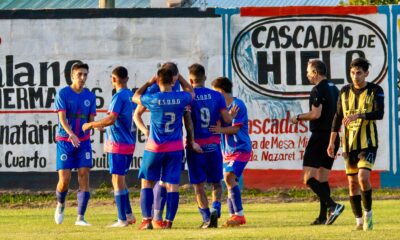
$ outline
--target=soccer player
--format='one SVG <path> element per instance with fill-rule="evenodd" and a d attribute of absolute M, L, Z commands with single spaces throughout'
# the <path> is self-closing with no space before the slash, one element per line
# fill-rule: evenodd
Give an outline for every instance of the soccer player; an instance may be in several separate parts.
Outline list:
<path fill-rule="evenodd" d="M 164 228 L 163 213 L 166 201 L 167 194 L 166 185 L 161 181 L 157 181 L 153 189 L 154 198 L 153 209 L 153 220 L 152 225 L 154 229 Z M 193 125 L 190 112 L 187 108 L 184 113 L 184 122 L 187 134 L 187 146 L 197 152 L 201 152 L 201 148 L 194 142 L 193 135 Z M 182 77 L 179 73 L 178 67 L 175 63 L 171 62 L 165 62 L 161 67 L 161 68 L 170 70 L 173 75 L 173 84 L 172 91 L 175 92 L 180 91 L 180 85 L 178 79 Z M 146 109 L 143 105 L 139 105 L 136 110 L 134 115 L 134 119 L 139 129 L 142 131 L 146 138 L 148 138 L 149 131 L 145 125 L 142 119 L 142 115 Z M 154 82 L 147 90 L 146 88 L 145 94 L 152 94 L 160 92 L 160 87 Z"/>
<path fill-rule="evenodd" d="M 129 196 L 129 192 L 126 184 L 125 177 L 128 171 L 133 158 L 133 153 L 135 148 L 136 138 L 136 128 L 133 119 L 133 111 L 137 105 L 132 102 L 132 91 L 127 86 L 128 78 L 128 72 L 125 67 L 119 66 L 112 71 L 111 81 L 112 85 L 116 92 L 112 99 L 111 103 L 108 109 L 108 115 L 101 120 L 84 124 L 82 128 L 85 131 L 95 128 L 100 129 L 106 127 L 106 139 L 104 148 L 108 158 L 110 169 L 110 174 L 112 174 L 112 183 L 114 191 L 114 197 L 118 212 L 118 221 L 109 227 L 125 227 L 136 222 L 136 220 L 132 212 Z"/>
<path fill-rule="evenodd" d="M 214 228 L 218 227 L 218 219 L 221 213 L 221 203 L 223 170 L 222 157 L 220 145 L 220 136 L 209 131 L 210 126 L 217 124 L 221 117 L 226 123 L 231 123 L 232 119 L 227 110 L 225 100 L 221 93 L 205 87 L 206 76 L 204 67 L 199 64 L 194 64 L 189 67 L 189 79 L 195 93 L 195 98 L 191 105 L 191 113 L 194 126 L 194 139 L 201 147 L 203 153 L 198 153 L 189 148 L 186 152 L 187 156 L 188 170 L 190 183 L 194 186 L 198 208 L 203 220 L 200 228 Z M 212 207 L 210 211 L 206 193 L 204 186 L 206 182 L 212 184 Z"/>
<path fill-rule="evenodd" d="M 230 217 L 224 224 L 225 227 L 233 227 L 242 225 L 246 223 L 242 205 L 241 192 L 238 184 L 238 180 L 241 176 L 245 167 L 250 160 L 252 155 L 252 150 L 251 141 L 248 132 L 248 122 L 247 109 L 243 101 L 237 98 L 232 96 L 232 83 L 227 77 L 219 77 L 212 82 L 212 88 L 224 96 L 224 98 L 229 111 L 236 105 L 238 109 L 237 115 L 233 119 L 231 125 L 222 127 L 218 124 L 210 127 L 210 131 L 214 133 L 221 134 L 221 145 L 223 157 L 224 179 L 228 189 L 228 198 L 227 200 L 230 213 Z"/>
<path fill-rule="evenodd" d="M 64 218 L 65 202 L 71 177 L 71 169 L 78 169 L 78 177 L 79 189 L 77 194 L 78 202 L 78 216 L 75 225 L 82 226 L 92 226 L 84 220 L 84 216 L 90 196 L 89 187 L 89 173 L 92 166 L 92 152 L 90 138 L 90 133 L 82 131 L 82 125 L 88 122 L 92 122 L 96 113 L 96 99 L 94 94 L 88 89 L 84 87 L 88 76 L 89 66 L 84 63 L 80 62 L 73 65 L 71 74 L 72 84 L 63 88 L 58 92 L 55 103 L 55 107 L 58 114 L 58 130 L 56 138 L 57 142 L 57 148 L 56 167 L 58 172 L 59 178 L 56 190 L 57 204 L 54 217 L 57 224 L 61 224 Z"/>
<path fill-rule="evenodd" d="M 344 128 L 344 134 L 342 137 L 342 147 L 345 164 L 346 172 L 349 184 L 349 191 L 351 207 L 356 218 L 356 230 L 373 230 L 372 211 L 372 189 L 370 181 L 370 175 L 375 161 L 378 144 L 378 135 L 376 121 L 382 119 L 384 115 L 384 93 L 382 88 L 378 85 L 365 81 L 369 73 L 369 62 L 363 58 L 357 58 L 352 61 L 350 65 L 350 74 L 352 82 L 341 89 L 337 106 L 337 111 L 333 120 L 330 141 L 327 151 L 329 156 L 334 157 L 336 145 L 334 141 L 343 122 Z M 362 210 L 361 201 L 364 208 L 364 220 Z"/>
<path fill-rule="evenodd" d="M 179 194 L 178 190 L 183 156 L 182 127 L 182 118 L 184 110 L 190 103 L 194 96 L 192 87 L 182 78 L 178 79 L 184 91 L 184 92 L 172 92 L 173 79 L 173 75 L 170 70 L 161 68 L 157 73 L 157 79 L 153 78 L 136 91 L 133 101 L 149 109 L 151 116 L 149 135 L 139 173 L 139 178 L 141 178 L 141 205 L 143 220 L 140 229 L 153 229 L 152 222 L 153 188 L 156 181 L 160 180 L 165 183 L 167 188 L 166 213 L 166 224 L 162 227 L 171 228 L 178 208 L 179 200 Z M 147 88 L 153 84 L 155 79 L 160 88 L 160 92 L 152 94 L 143 94 Z"/>
<path fill-rule="evenodd" d="M 307 77 L 311 84 L 315 85 L 311 91 L 309 99 L 310 112 L 300 114 L 291 118 L 292 123 L 298 123 L 298 121 L 310 121 L 310 130 L 312 134 L 309 140 L 305 151 L 303 165 L 303 172 L 304 182 L 316 193 L 320 200 L 320 211 L 319 216 L 310 225 L 332 224 L 344 209 L 344 205 L 336 204 L 332 199 L 330 195 L 330 189 L 328 181 L 329 172 L 333 166 L 334 158 L 328 156 L 326 152 L 320 150 L 327 148 L 330 138 L 330 132 L 332 121 L 336 111 L 336 106 L 339 90 L 331 81 L 326 78 L 326 66 L 321 60 L 313 59 L 308 62 L 307 71 Z M 339 146 L 339 137 L 337 136 L 335 140 L 336 147 L 335 154 Z M 327 220 L 327 210 L 329 206 L 331 213 L 335 213 L 335 215 L 330 214 Z"/>

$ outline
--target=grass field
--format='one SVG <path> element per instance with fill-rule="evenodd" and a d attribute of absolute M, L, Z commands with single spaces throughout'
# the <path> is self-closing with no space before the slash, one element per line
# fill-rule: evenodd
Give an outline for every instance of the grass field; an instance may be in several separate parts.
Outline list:
<path fill-rule="evenodd" d="M 111 201 L 107 204 L 94 199 L 89 206 L 86 218 L 94 226 L 85 228 L 74 226 L 76 207 L 68 207 L 66 211 L 65 222 L 61 225 L 54 224 L 53 215 L 54 211 L 53 207 L 35 208 L 16 208 L 0 209 L 0 239 L 34 239 L 38 240 L 47 239 L 148 239 L 286 239 L 394 239 L 400 239 L 400 209 L 398 200 L 379 200 L 373 202 L 374 216 L 374 230 L 368 232 L 354 231 L 355 221 L 348 202 L 344 201 L 346 208 L 343 213 L 332 226 L 309 226 L 310 222 L 316 217 L 319 206 L 319 202 L 285 203 L 249 203 L 244 205 L 247 221 L 246 225 L 236 228 L 198 229 L 201 219 L 195 204 L 181 204 L 172 230 L 161 230 L 141 231 L 137 229 L 138 223 L 130 227 L 119 229 L 110 229 L 106 228 L 116 217 L 116 210 Z M 135 216 L 140 216 L 140 210 L 138 205 L 133 205 Z M 220 223 L 225 219 L 227 210 L 224 205 L 223 212 Z"/>

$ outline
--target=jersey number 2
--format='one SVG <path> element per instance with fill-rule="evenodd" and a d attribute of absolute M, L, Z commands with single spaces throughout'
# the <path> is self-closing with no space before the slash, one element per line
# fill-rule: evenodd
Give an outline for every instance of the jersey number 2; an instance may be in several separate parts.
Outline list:
<path fill-rule="evenodd" d="M 166 122 L 165 127 L 165 131 L 166 133 L 170 133 L 174 131 L 174 128 L 170 128 L 173 123 L 174 125 L 175 119 L 176 121 L 176 117 L 175 113 L 171 112 L 165 112 L 164 115 L 168 117 L 169 115 L 170 119 L 170 120 Z"/>

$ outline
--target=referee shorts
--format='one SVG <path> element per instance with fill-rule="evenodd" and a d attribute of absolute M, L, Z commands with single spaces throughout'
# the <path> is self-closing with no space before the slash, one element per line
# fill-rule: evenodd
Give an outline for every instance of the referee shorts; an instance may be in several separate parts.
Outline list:
<path fill-rule="evenodd" d="M 312 133 L 306 148 L 303 161 L 303 166 L 308 167 L 318 168 L 322 167 L 330 170 L 333 165 L 334 158 L 329 157 L 327 153 L 327 149 L 329 144 L 330 136 L 331 132 L 312 132 Z M 340 143 L 339 136 L 335 140 L 335 149 L 334 153 L 336 154 L 339 148 Z"/>

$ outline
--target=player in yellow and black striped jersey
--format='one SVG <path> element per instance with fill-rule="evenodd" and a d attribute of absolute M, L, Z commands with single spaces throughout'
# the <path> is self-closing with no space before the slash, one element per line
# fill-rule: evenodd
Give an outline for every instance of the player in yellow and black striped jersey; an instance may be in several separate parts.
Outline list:
<path fill-rule="evenodd" d="M 344 135 L 342 136 L 343 156 L 345 160 L 346 174 L 348 175 L 350 200 L 351 205 L 356 218 L 357 229 L 372 230 L 372 213 L 371 209 L 372 203 L 372 190 L 370 180 L 370 173 L 374 164 L 375 159 L 378 146 L 378 137 L 376 121 L 382 119 L 384 114 L 384 94 L 383 90 L 380 86 L 373 83 L 365 82 L 368 75 L 369 63 L 366 59 L 358 58 L 352 61 L 350 65 L 350 75 L 352 80 L 351 84 L 345 86 L 341 89 L 336 112 L 332 125 L 331 138 L 327 151 L 330 156 L 334 156 L 334 150 L 335 145 L 334 141 L 343 122 L 344 128 Z M 365 212 L 364 221 L 362 218 L 362 211 L 361 202 L 362 200 Z"/>

